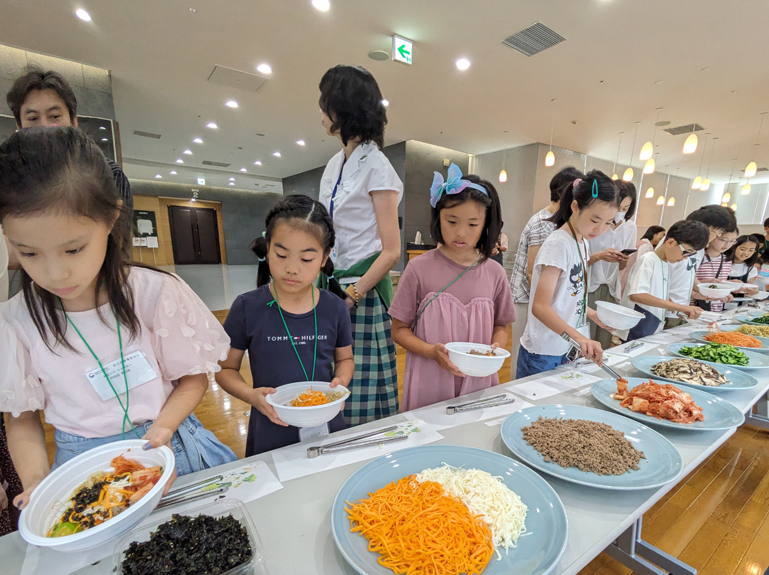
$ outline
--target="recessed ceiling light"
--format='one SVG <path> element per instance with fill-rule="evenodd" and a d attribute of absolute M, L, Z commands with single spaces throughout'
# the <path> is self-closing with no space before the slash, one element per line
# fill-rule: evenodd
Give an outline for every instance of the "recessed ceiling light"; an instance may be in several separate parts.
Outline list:
<path fill-rule="evenodd" d="M 467 70 L 470 66 L 471 64 L 469 60 L 465 58 L 462 58 L 456 61 L 456 67 L 460 70 Z"/>
<path fill-rule="evenodd" d="M 177 159 L 176 162 L 178 164 L 182 164 L 185 162 L 181 159 Z"/>
<path fill-rule="evenodd" d="M 236 184 L 233 182 L 229 182 L 230 187 L 231 186 L 233 186 Z"/>
<path fill-rule="evenodd" d="M 259 160 L 258 160 L 254 162 L 254 165 L 261 166 L 262 164 L 263 163 Z"/>
<path fill-rule="evenodd" d="M 384 107 L 388 107 L 389 105 L 389 101 L 387 99 L 383 99 L 381 102 Z"/>
<path fill-rule="evenodd" d="M 235 178 L 234 177 L 230 177 L 229 180 L 230 181 L 235 181 Z"/>
<path fill-rule="evenodd" d="M 299 140 L 295 143 L 300 146 L 305 146 L 306 144 L 304 140 Z"/>
<path fill-rule="evenodd" d="M 244 167 L 239 170 L 242 172 L 247 172 L 247 169 Z"/>
<path fill-rule="evenodd" d="M 157 179 L 162 179 L 162 176 L 159 174 L 158 174 L 154 177 Z"/>
<path fill-rule="evenodd" d="M 317 10 L 322 11 L 328 11 L 330 8 L 330 1 L 328 0 L 312 0 L 312 4 Z"/>
<path fill-rule="evenodd" d="M 277 151 L 273 153 L 273 156 L 277 157 L 281 157 L 281 153 L 278 151 Z"/>
<path fill-rule="evenodd" d="M 101 142 L 102 141 L 104 141 L 104 142 L 108 141 L 108 138 L 102 138 Z"/>
<path fill-rule="evenodd" d="M 390 54 L 383 50 L 373 50 L 368 53 L 368 57 L 376 61 L 385 61 L 390 59 Z"/>
<path fill-rule="evenodd" d="M 188 155 L 192 155 L 192 151 L 188 149 L 185 149 L 183 152 L 183 154 Z"/>
<path fill-rule="evenodd" d="M 264 63 L 262 64 L 261 64 L 256 68 L 258 72 L 265 74 L 271 74 L 272 70 L 270 65 L 265 63 Z"/>
<path fill-rule="evenodd" d="M 103 126 L 100 126 L 99 129 L 101 130 L 105 130 L 107 129 Z"/>
<path fill-rule="evenodd" d="M 233 108 L 238 108 L 238 104 L 236 101 L 232 100 L 228 101 L 227 101 L 225 105 L 228 107 Z"/>
<path fill-rule="evenodd" d="M 76 10 L 76 16 L 82 20 L 88 22 L 92 21 L 92 19 L 89 13 L 85 10 L 81 8 Z"/>
<path fill-rule="evenodd" d="M 196 9 L 191 7 L 187 9 L 190 11 L 188 12 L 195 13 L 196 13 Z"/>
<path fill-rule="evenodd" d="M 218 127 L 216 123 L 215 122 L 211 122 L 207 124 L 207 127 L 213 129 L 217 129 Z"/>
<path fill-rule="evenodd" d="M 200 138 L 195 138 L 193 141 L 194 143 L 199 144 L 203 144 L 203 140 Z"/>
<path fill-rule="evenodd" d="M 177 172 L 174 170 L 173 169 L 170 173 L 170 175 L 177 175 Z"/>

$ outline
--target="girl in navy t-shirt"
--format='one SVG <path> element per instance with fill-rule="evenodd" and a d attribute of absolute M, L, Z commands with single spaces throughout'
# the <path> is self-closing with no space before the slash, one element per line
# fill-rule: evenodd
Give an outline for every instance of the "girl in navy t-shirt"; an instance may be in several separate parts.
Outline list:
<path fill-rule="evenodd" d="M 306 196 L 287 196 L 271 210 L 266 220 L 266 234 L 255 242 L 253 249 L 259 258 L 257 289 L 239 296 L 232 306 L 223 327 L 231 339 L 231 349 L 215 378 L 220 386 L 230 394 L 252 405 L 246 449 L 246 457 L 300 442 L 299 429 L 282 422 L 265 398 L 281 385 L 303 381 L 330 381 L 332 387 L 348 385 L 354 372 L 350 315 L 344 299 L 346 295 L 334 281 L 330 284 L 331 293 L 314 286 L 320 270 L 331 278 L 334 270 L 328 255 L 335 242 L 334 226 L 324 206 Z M 248 350 L 254 388 L 250 388 L 238 372 L 246 350 Z M 332 432 L 345 428 L 341 413 L 328 424 Z"/>

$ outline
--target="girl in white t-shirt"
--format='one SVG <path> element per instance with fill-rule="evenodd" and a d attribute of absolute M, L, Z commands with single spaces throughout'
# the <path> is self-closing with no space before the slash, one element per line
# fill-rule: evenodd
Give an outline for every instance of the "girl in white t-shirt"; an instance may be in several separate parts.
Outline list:
<path fill-rule="evenodd" d="M 145 450 L 168 444 L 175 452 L 177 474 L 182 475 L 236 460 L 235 454 L 204 428 L 192 413 L 208 389 L 208 372 L 219 371 L 218 360 L 226 359 L 230 341 L 220 324 L 189 287 L 176 276 L 125 261 L 127 233 L 122 230 L 121 205 L 109 166 L 100 150 L 82 131 L 72 128 L 22 129 L 0 146 L 0 218 L 11 249 L 22 265 L 22 292 L 0 308 L 0 411 L 14 415 L 6 420 L 9 450 L 25 490 L 13 503 L 24 508 L 32 491 L 50 472 L 40 411 L 44 409 L 46 422 L 54 426 L 56 446 L 55 467 L 88 450 L 124 438 L 143 439 Z"/>
<path fill-rule="evenodd" d="M 567 186 L 558 209 L 551 220 L 559 227 L 543 244 L 535 260 L 527 327 L 522 338 L 517 364 L 517 379 L 552 369 L 566 362 L 570 348 L 569 337 L 578 344 L 583 355 L 601 364 L 603 351 L 599 342 L 590 339 L 588 319 L 603 328 L 608 329 L 598 318 L 595 311 L 587 306 L 587 287 L 589 280 L 588 262 L 590 258 L 588 241 L 601 235 L 608 229 L 618 211 L 617 193 L 613 181 L 602 172 L 593 170 L 583 179 L 576 179 L 571 187 Z"/>
<path fill-rule="evenodd" d="M 743 235 L 738 237 L 734 246 L 725 253 L 726 260 L 732 262 L 732 268 L 727 279 L 747 283 L 754 283 L 758 275 L 758 270 L 755 266 L 759 256 L 758 248 L 761 244 L 760 240 L 755 236 L 751 235 Z"/>

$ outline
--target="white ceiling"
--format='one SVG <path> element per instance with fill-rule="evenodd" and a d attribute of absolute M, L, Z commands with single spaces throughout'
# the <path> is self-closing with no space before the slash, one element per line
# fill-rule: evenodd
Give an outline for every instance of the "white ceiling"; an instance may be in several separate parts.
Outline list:
<path fill-rule="evenodd" d="M 156 164 L 125 166 L 129 177 L 153 178 L 162 168 L 165 182 L 178 157 L 186 161 L 177 181 L 193 180 L 197 173 L 224 181 L 245 166 L 251 176 L 280 178 L 320 166 L 339 148 L 336 142 L 325 136 L 319 122 L 317 85 L 325 70 L 338 63 L 363 65 L 373 72 L 390 104 L 387 143 L 415 139 L 475 154 L 528 143 L 550 141 L 551 114 L 555 113 L 553 144 L 614 161 L 620 131 L 625 132 L 619 160 L 626 164 L 630 156 L 635 122 L 640 120 L 634 165 L 642 143 L 652 137 L 657 108 L 672 127 L 697 122 L 718 139 L 710 175 L 713 182 L 726 182 L 735 157 L 738 175 L 751 158 L 761 112 L 768 111 L 769 2 L 745 0 L 739 2 L 595 0 L 386 0 L 331 0 L 331 11 L 321 14 L 306 0 L 165 0 L 37 0 L 6 0 L 0 20 L 0 42 L 111 69 L 124 157 Z M 499 41 L 539 20 L 565 37 L 566 41 L 530 59 L 502 45 Z M 703 135 L 696 155 L 682 155 L 684 136 L 673 137 L 657 130 L 657 170 L 693 177 L 699 172 Z M 262 61 L 272 65 L 271 80 L 255 94 L 206 82 L 216 64 L 252 73 Z M 414 66 L 374 61 L 366 56 L 373 49 L 390 50 L 393 32 L 414 40 Z M 769 164 L 769 120 L 755 157 L 760 166 Z M 223 174 L 201 169 L 203 159 L 232 163 Z M 94 22 L 81 22 L 73 13 L 79 6 L 89 10 Z M 453 64 L 458 57 L 470 58 L 472 67 L 460 73 Z M 160 141 L 134 136 L 134 129 L 162 134 Z M 223 106 L 230 98 L 240 102 L 237 110 Z M 218 131 L 204 127 L 210 120 L 218 123 Z M 192 144 L 194 137 L 203 137 L 204 145 Z M 186 147 L 195 153 L 191 156 L 180 155 Z M 769 174 L 752 182 L 769 181 Z"/>

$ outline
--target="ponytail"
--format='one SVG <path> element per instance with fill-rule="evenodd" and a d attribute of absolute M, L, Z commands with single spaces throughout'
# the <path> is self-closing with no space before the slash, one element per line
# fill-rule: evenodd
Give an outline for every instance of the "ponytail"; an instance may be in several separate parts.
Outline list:
<path fill-rule="evenodd" d="M 330 257 L 328 257 L 325 264 L 321 269 L 321 271 L 328 279 L 328 290 L 338 296 L 342 299 L 345 300 L 350 297 L 342 288 L 338 281 L 334 276 L 334 265 Z"/>
<path fill-rule="evenodd" d="M 269 284 L 271 275 L 270 277 L 269 265 L 267 261 L 267 256 L 269 249 L 269 244 L 265 237 L 259 237 L 252 242 L 249 248 L 258 258 L 257 287 Z"/>
<path fill-rule="evenodd" d="M 572 204 L 575 200 L 580 210 L 584 209 L 596 202 L 603 202 L 618 205 L 617 189 L 611 179 L 599 170 L 592 170 L 583 178 L 575 179 L 571 184 L 565 185 L 558 209 L 554 215 L 547 220 L 554 223 L 559 228 L 567 223 L 573 214 Z"/>

